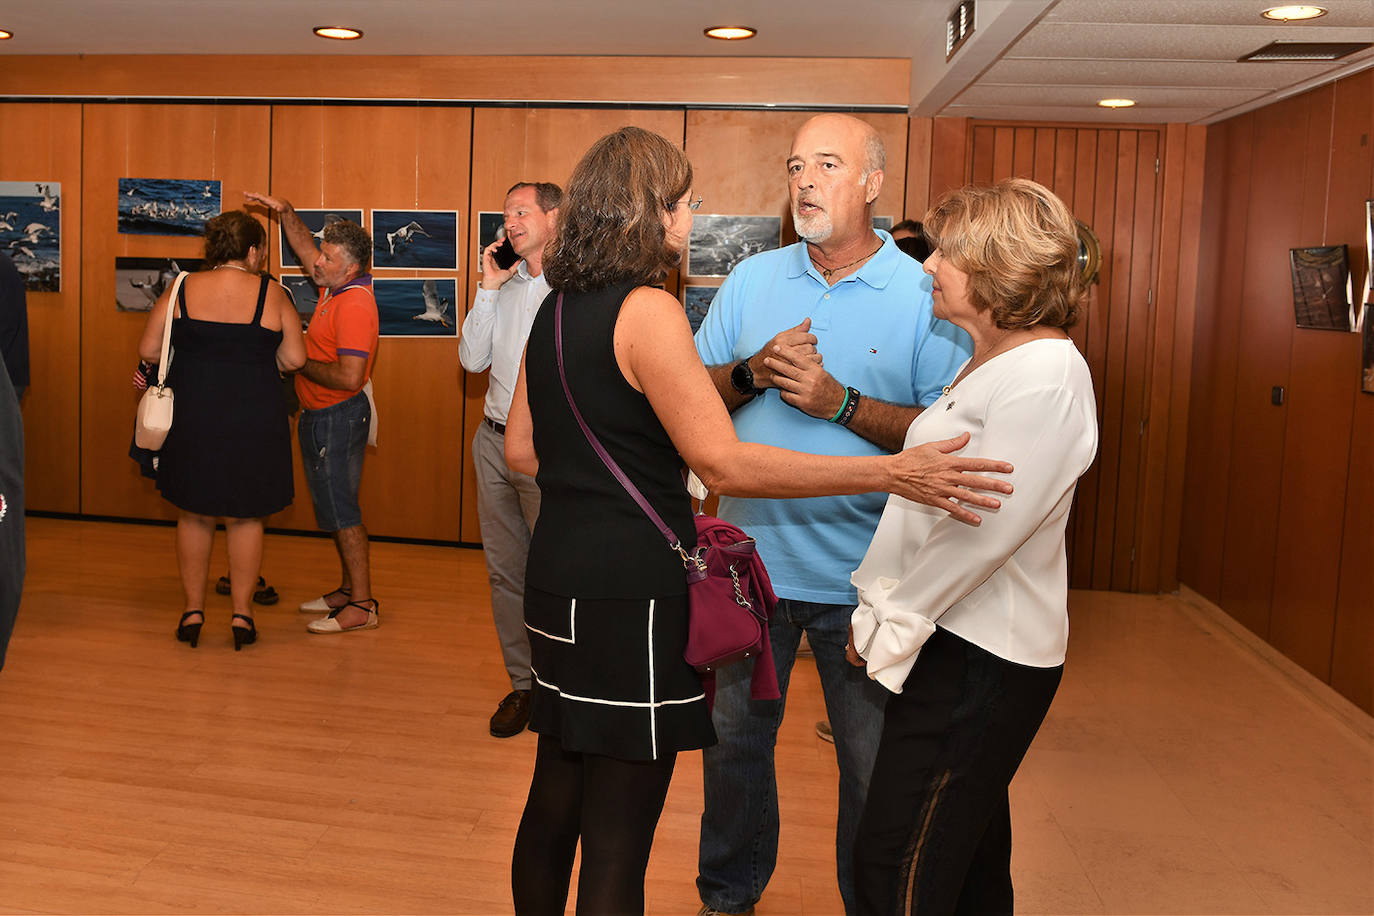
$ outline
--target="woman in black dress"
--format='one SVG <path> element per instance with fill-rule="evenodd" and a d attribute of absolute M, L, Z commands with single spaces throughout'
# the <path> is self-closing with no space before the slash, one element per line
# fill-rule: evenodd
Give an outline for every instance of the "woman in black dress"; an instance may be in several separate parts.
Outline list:
<path fill-rule="evenodd" d="M 568 406 L 555 358 L 555 302 L 563 294 L 562 351 L 568 385 L 586 422 L 620 467 L 685 544 L 696 543 L 691 506 L 683 481 L 684 459 L 715 492 L 746 496 L 793 497 L 890 491 L 933 505 L 955 496 L 981 506 L 997 503 L 963 488 L 999 489 L 998 483 L 962 471 L 1004 469 L 999 462 L 953 458 L 930 446 L 872 458 L 815 456 L 739 441 L 726 410 L 697 354 L 685 312 L 675 297 L 657 288 L 679 263 L 693 223 L 692 169 L 682 150 L 656 134 L 628 126 L 597 141 L 573 172 L 544 269 L 553 289 L 532 327 L 508 422 L 505 455 L 513 468 L 537 476 L 542 506 L 528 555 L 524 600 L 534 678 L 530 729 L 540 734 L 534 775 L 515 845 L 511 872 L 515 910 L 521 914 L 563 914 L 574 855 L 581 843 L 578 914 L 642 913 L 644 872 L 678 752 L 711 745 L 714 735 L 700 681 L 682 657 L 687 637 L 686 579 L 681 559 L 594 453 Z"/>
<path fill-rule="evenodd" d="M 173 355 L 166 381 L 175 394 L 174 423 L 159 454 L 157 485 L 165 498 L 178 507 L 177 554 L 186 603 L 177 631 L 178 639 L 196 646 L 203 621 L 210 552 L 217 518 L 224 518 L 227 532 L 233 615 L 231 622 L 235 650 L 257 639 L 250 603 L 260 570 L 264 518 L 290 505 L 293 495 L 289 424 L 279 372 L 297 370 L 306 360 L 298 313 L 283 287 L 261 272 L 267 260 L 266 234 L 261 224 L 244 211 L 229 211 L 207 221 L 204 269 L 185 278 L 176 303 L 170 303 L 171 285 L 154 304 L 138 349 L 143 360 L 158 362 L 168 307 L 176 308 L 171 337 Z"/>

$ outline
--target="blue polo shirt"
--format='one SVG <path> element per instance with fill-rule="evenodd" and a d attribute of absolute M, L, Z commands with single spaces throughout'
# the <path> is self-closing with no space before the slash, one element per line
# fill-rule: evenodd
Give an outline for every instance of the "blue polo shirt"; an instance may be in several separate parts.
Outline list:
<path fill-rule="evenodd" d="M 829 288 L 811 262 L 804 242 L 750 257 L 736 267 L 721 286 L 694 338 L 706 366 L 729 364 L 754 355 L 778 333 L 810 317 L 826 370 L 841 384 L 854 387 L 867 396 L 899 404 L 926 406 L 934 402 L 973 349 L 964 331 L 932 315 L 931 279 L 923 273 L 920 263 L 899 250 L 887 232 L 877 232 L 884 242 L 878 253 L 855 272 Z M 886 493 L 852 496 L 773 500 L 721 497 L 719 515 L 754 536 L 777 594 L 788 599 L 836 604 L 852 603 L 857 599 L 849 580 L 867 549 L 886 501 Z M 877 455 L 883 450 L 845 428 L 808 415 L 782 401 L 776 388 L 735 410 L 732 419 L 741 440 L 827 455 Z"/>

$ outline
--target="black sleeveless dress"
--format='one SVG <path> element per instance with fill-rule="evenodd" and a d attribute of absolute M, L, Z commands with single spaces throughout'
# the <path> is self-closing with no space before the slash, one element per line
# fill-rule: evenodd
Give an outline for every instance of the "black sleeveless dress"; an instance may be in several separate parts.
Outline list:
<path fill-rule="evenodd" d="M 252 518 L 270 515 L 290 505 L 294 496 L 289 422 L 275 357 L 283 332 L 265 328 L 260 324 L 270 278 L 263 276 L 253 319 L 249 324 L 209 321 L 188 317 L 184 283 L 180 290 L 171 336 L 174 351 L 167 379 L 174 393 L 174 420 L 159 456 L 157 486 L 165 498 L 184 511 L 215 517 Z"/>
<path fill-rule="evenodd" d="M 532 417 L 542 503 L 526 565 L 525 608 L 534 679 L 530 728 L 539 734 L 557 736 L 565 750 L 643 761 L 714 744 L 715 738 L 700 679 L 683 658 L 687 635 L 686 581 L 682 561 L 593 451 L 568 407 L 554 356 L 555 292 L 545 300 L 531 328 L 526 358 L 527 394 Z M 683 542 L 696 543 L 691 504 L 683 482 L 681 459 L 646 398 L 625 380 L 614 359 L 613 334 L 620 308 L 633 284 L 582 294 L 566 294 L 563 313 L 563 353 L 568 382 L 583 417 L 609 453 Z"/>

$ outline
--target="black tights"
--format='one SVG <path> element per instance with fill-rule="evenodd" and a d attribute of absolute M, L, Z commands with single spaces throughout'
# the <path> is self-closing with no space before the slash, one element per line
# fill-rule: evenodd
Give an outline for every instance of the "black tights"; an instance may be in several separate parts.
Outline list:
<path fill-rule="evenodd" d="M 664 804 L 675 763 L 675 753 L 656 761 L 627 761 L 605 756 L 564 751 L 557 737 L 540 736 L 529 794 L 516 839 L 512 863 L 512 886 L 515 910 L 519 916 L 563 915 L 578 841 L 582 847 L 576 914 L 642 914 L 644 909 L 644 878 L 655 829 Z"/>

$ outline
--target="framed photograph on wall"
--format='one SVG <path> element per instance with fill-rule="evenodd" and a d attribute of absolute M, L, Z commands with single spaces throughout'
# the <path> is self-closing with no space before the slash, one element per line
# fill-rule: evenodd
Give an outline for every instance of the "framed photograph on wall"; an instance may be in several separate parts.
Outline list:
<path fill-rule="evenodd" d="M 313 314 L 319 300 L 319 291 L 313 279 L 302 274 L 289 274 L 280 277 L 280 281 L 291 296 L 304 328 Z"/>
<path fill-rule="evenodd" d="M 194 272 L 201 269 L 202 258 L 116 257 L 115 262 L 115 277 L 116 281 L 115 302 L 118 311 L 150 312 L 153 305 L 181 271 Z"/>
<path fill-rule="evenodd" d="M 373 288 L 378 310 L 380 335 L 391 337 L 438 336 L 457 337 L 457 331 L 454 310 L 456 299 L 456 280 L 431 278 L 423 279 L 378 279 L 374 280 Z"/>
<path fill-rule="evenodd" d="M 452 210 L 392 210 L 372 209 L 371 214 L 373 245 L 373 268 L 457 269 L 458 264 L 458 213 Z"/>
<path fill-rule="evenodd" d="M 699 277 L 724 277 L 740 262 L 754 254 L 780 247 L 781 221 L 780 217 L 724 215 L 696 215 L 690 238 L 687 275 Z"/>
<path fill-rule="evenodd" d="M 693 334 L 698 330 L 719 288 L 714 286 L 686 285 L 683 292 L 683 302 Z"/>
<path fill-rule="evenodd" d="M 61 249 L 60 244 L 61 186 L 59 182 L 37 181 L 0 181 L 0 242 L 23 278 L 26 291 L 57 292 L 61 290 Z"/>
<path fill-rule="evenodd" d="M 121 178 L 118 182 L 118 208 L 117 227 L 119 233 L 182 236 L 203 236 L 205 223 L 221 212 L 221 181 L 199 179 Z"/>
<path fill-rule="evenodd" d="M 328 208 L 326 209 L 299 209 L 295 211 L 312 234 L 317 245 L 322 238 L 324 229 L 326 225 L 343 220 L 350 220 L 363 226 L 363 210 L 359 208 Z M 286 268 L 301 266 L 285 237 L 278 219 L 279 240 L 281 256 L 281 267 Z"/>
<path fill-rule="evenodd" d="M 478 226 L 476 250 L 474 254 L 474 261 L 478 273 L 482 273 L 482 252 L 489 245 L 505 237 L 504 221 L 505 217 L 503 212 L 481 211 L 478 214 Z"/>
<path fill-rule="evenodd" d="M 1351 303 L 1351 277 L 1346 245 L 1290 249 L 1291 272 L 1296 322 L 1299 328 L 1350 331 L 1355 328 L 1355 315 Z"/>

